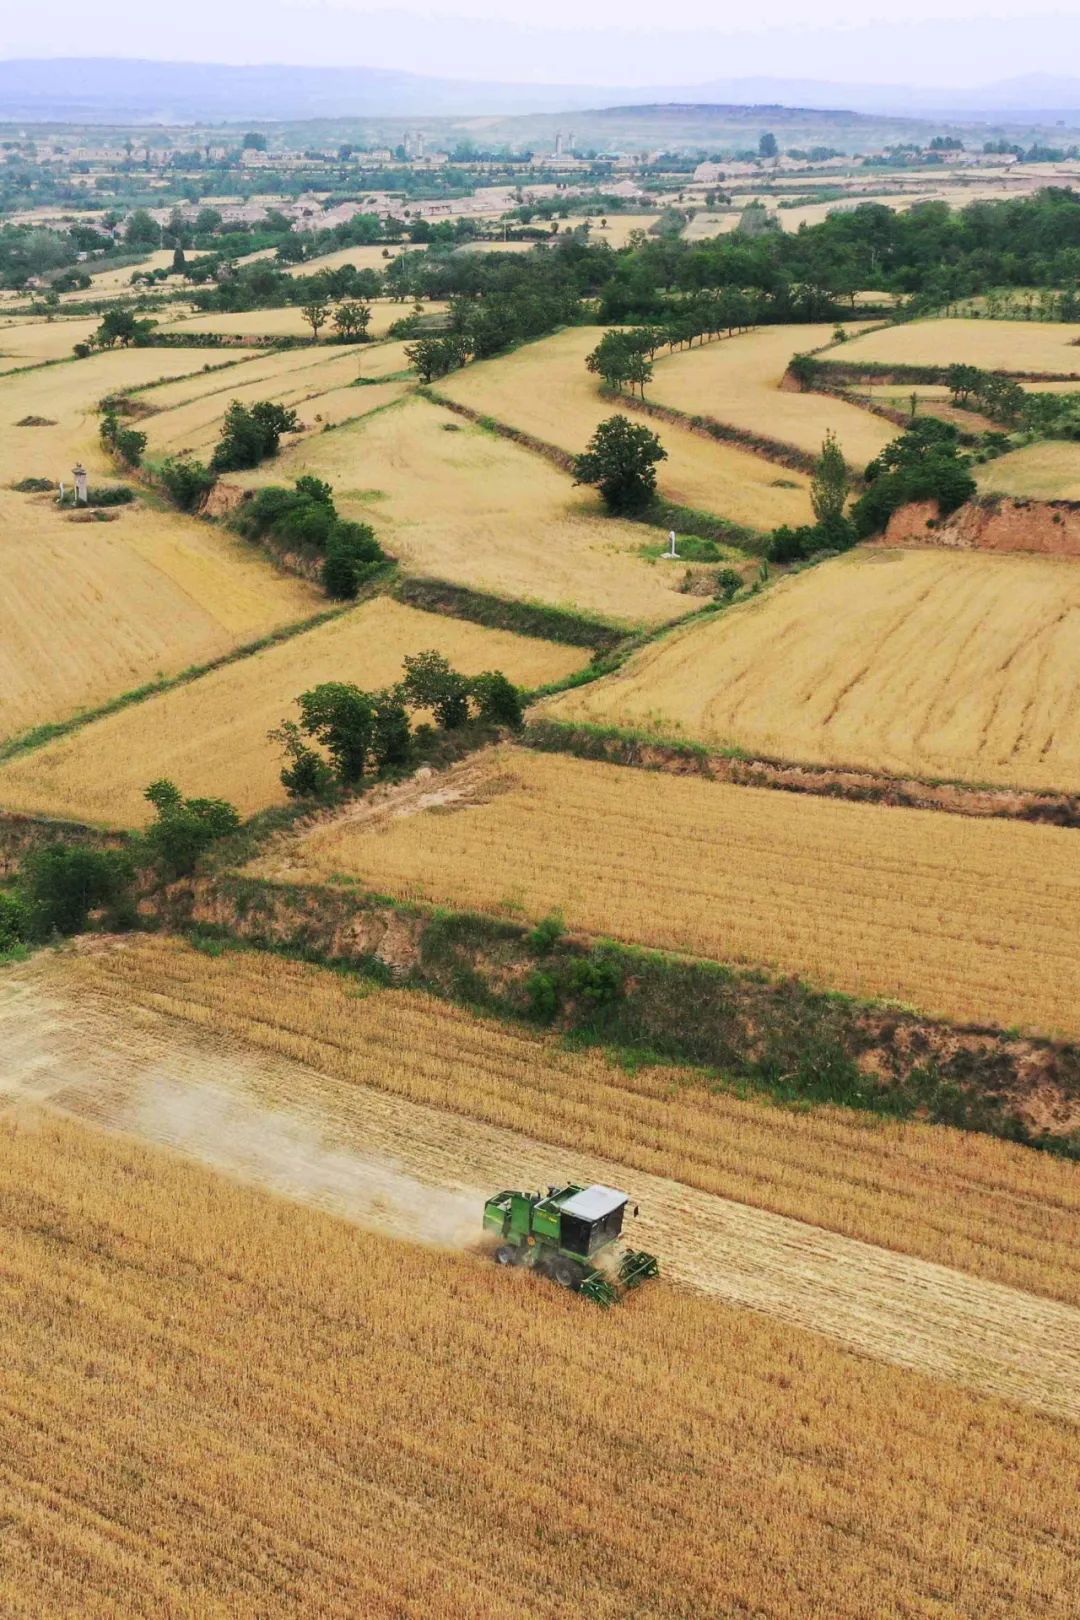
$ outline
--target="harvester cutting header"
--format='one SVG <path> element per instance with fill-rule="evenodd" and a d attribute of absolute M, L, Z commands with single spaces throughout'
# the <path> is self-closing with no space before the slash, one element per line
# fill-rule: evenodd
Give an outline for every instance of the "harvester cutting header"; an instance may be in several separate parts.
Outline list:
<path fill-rule="evenodd" d="M 504 1190 L 485 1202 L 483 1227 L 502 1238 L 494 1257 L 500 1265 L 527 1265 L 549 1276 L 561 1287 L 580 1291 L 604 1309 L 620 1301 L 624 1294 L 660 1272 L 657 1258 L 643 1251 L 625 1250 L 621 1245 L 622 1227 L 629 1200 L 628 1194 L 602 1185 L 586 1187 L 570 1184 L 562 1187 L 549 1186 L 547 1194 Z"/>

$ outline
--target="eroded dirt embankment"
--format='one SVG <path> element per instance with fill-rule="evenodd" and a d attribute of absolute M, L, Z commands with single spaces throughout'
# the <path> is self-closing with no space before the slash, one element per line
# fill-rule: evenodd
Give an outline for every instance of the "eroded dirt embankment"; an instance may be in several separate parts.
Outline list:
<path fill-rule="evenodd" d="M 942 519 L 936 501 L 912 503 L 893 513 L 881 543 L 885 545 L 923 545 L 956 549 L 1068 557 L 1080 557 L 1080 503 L 1065 501 L 1039 501 L 1008 497 L 994 497 L 970 502 Z"/>
<path fill-rule="evenodd" d="M 501 1186 L 545 1184 L 566 1177 L 628 1187 L 642 1206 L 630 1239 L 660 1254 L 670 1281 L 824 1334 L 843 1345 L 882 1360 L 918 1369 L 1067 1418 L 1080 1420 L 1080 1310 L 709 1194 L 698 1189 L 335 1078 L 148 1008 L 123 1009 L 93 994 L 73 994 L 44 957 L 0 978 L 0 1109 L 19 1109 L 29 1125 L 42 1105 L 195 1157 L 214 1168 L 396 1235 L 469 1247 L 475 1242 L 483 1197 Z"/>

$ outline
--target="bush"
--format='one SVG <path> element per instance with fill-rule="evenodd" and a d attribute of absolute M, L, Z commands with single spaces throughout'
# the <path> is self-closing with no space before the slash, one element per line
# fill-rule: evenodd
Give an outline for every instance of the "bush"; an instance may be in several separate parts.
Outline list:
<path fill-rule="evenodd" d="M 300 423 L 293 409 L 268 401 L 260 401 L 249 407 L 234 399 L 227 409 L 217 445 L 211 459 L 211 469 L 216 472 L 250 469 L 277 454 L 282 434 L 299 430 Z"/>
<path fill-rule="evenodd" d="M 354 599 L 364 583 L 376 573 L 384 560 L 384 554 L 370 526 L 349 521 L 335 520 L 326 544 L 327 552 L 322 571 L 322 582 L 329 595 L 341 600 Z M 326 510 L 315 506 L 314 510 Z"/>
<path fill-rule="evenodd" d="M 405 676 L 402 686 L 404 696 L 414 707 L 432 709 L 440 726 L 447 730 L 459 728 L 468 718 L 469 683 L 466 678 L 453 670 L 444 656 L 434 649 L 404 658 Z"/>
<path fill-rule="evenodd" d="M 117 430 L 113 442 L 113 447 L 118 457 L 129 467 L 139 467 L 147 444 L 147 435 L 139 431 L 129 428 Z"/>
<path fill-rule="evenodd" d="M 523 722 L 523 708 L 520 691 L 501 671 L 487 671 L 473 678 L 470 684 L 471 695 L 476 705 L 479 718 L 490 723 L 519 728 Z"/>
<path fill-rule="evenodd" d="M 718 571 L 715 582 L 715 597 L 724 602 L 730 602 L 736 593 L 742 588 L 743 582 L 742 576 L 734 568 L 726 567 Z"/>
<path fill-rule="evenodd" d="M 527 937 L 528 947 L 538 955 L 548 954 L 565 934 L 565 923 L 561 912 L 552 912 L 542 919 Z"/>
<path fill-rule="evenodd" d="M 303 742 L 299 726 L 294 722 L 288 721 L 268 733 L 269 740 L 282 744 L 286 757 L 286 763 L 281 770 L 280 779 L 290 797 L 297 799 L 316 799 L 328 796 L 334 786 L 335 781 L 333 769 L 318 753 Z"/>
<path fill-rule="evenodd" d="M 14 491 L 22 493 L 43 493 L 52 491 L 57 487 L 52 479 L 36 477 L 26 477 L 15 483 L 11 487 Z"/>
<path fill-rule="evenodd" d="M 91 910 L 106 906 L 120 912 L 127 910 L 134 873 L 131 859 L 127 852 L 56 842 L 31 852 L 23 863 L 20 875 L 21 906 L 25 937 L 43 942 L 55 934 L 69 935 L 85 931 Z"/>
<path fill-rule="evenodd" d="M 161 780 L 148 787 L 144 795 L 156 808 L 157 818 L 144 835 L 144 845 L 150 857 L 168 880 L 192 875 L 199 858 L 214 842 L 239 828 L 240 818 L 235 808 L 223 799 L 183 798 L 176 785 L 167 780 Z"/>
<path fill-rule="evenodd" d="M 852 508 L 852 520 L 859 539 L 883 531 L 893 512 L 912 501 L 935 500 L 942 516 L 954 511 L 976 493 L 976 485 L 959 451 L 959 434 L 953 425 L 929 416 L 917 419 L 866 468 L 868 488 Z"/>
<path fill-rule="evenodd" d="M 24 940 L 26 936 L 27 921 L 24 908 L 18 896 L 0 891 L 0 954 L 10 950 Z"/>
<path fill-rule="evenodd" d="M 158 468 L 158 475 L 167 493 L 181 511 L 192 512 L 198 508 L 214 486 L 216 480 L 213 472 L 204 463 L 184 458 L 169 458 Z"/>
<path fill-rule="evenodd" d="M 90 489 L 88 493 L 88 506 L 98 508 L 108 508 L 130 504 L 135 498 L 135 492 L 131 487 L 123 485 Z"/>

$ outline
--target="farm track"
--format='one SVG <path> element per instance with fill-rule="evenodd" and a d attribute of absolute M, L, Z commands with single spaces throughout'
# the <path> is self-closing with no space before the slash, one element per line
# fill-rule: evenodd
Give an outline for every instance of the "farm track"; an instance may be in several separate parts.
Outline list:
<path fill-rule="evenodd" d="M 159 1013 L 119 1007 L 97 994 L 71 996 L 47 981 L 47 962 L 39 959 L 0 981 L 0 1047 L 7 1058 L 0 1079 L 0 1108 L 42 1105 L 195 1157 L 213 1167 L 398 1236 L 473 1244 L 480 1199 L 498 1186 L 545 1183 L 564 1174 L 629 1186 L 644 1208 L 631 1240 L 660 1254 L 667 1279 L 703 1293 L 819 1332 L 856 1351 L 1080 1422 L 1080 1310 L 856 1241 L 595 1157 L 578 1157 L 537 1140 L 330 1078 L 302 1064 L 268 1056 Z"/>

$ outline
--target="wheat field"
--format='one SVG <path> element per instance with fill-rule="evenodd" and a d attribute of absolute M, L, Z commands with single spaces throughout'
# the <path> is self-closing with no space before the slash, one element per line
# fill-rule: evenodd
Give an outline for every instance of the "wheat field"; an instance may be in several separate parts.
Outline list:
<path fill-rule="evenodd" d="M 1013 1144 L 936 1125 L 902 1123 L 840 1108 L 788 1109 L 707 1086 L 704 1074 L 672 1065 L 621 1066 L 598 1049 L 571 1050 L 557 1037 L 480 1015 L 418 991 L 365 989 L 335 972 L 250 950 L 213 957 L 169 936 L 142 935 L 117 947 L 72 953 L 51 963 L 41 980 L 52 1002 L 95 1011 L 95 1044 L 109 1045 L 109 1018 L 119 1027 L 170 1020 L 308 1067 L 351 1088 L 367 1088 L 555 1145 L 575 1154 L 605 1155 L 633 1172 L 667 1177 L 704 1192 L 1021 1289 L 1080 1306 L 1080 1180 L 1072 1166 Z"/>
<path fill-rule="evenodd" d="M 720 784 L 506 748 L 475 758 L 442 780 L 435 814 L 414 794 L 371 804 L 262 857 L 254 868 L 262 875 L 296 881 L 353 879 L 381 893 L 533 918 L 561 908 L 570 927 L 626 941 L 800 976 L 824 988 L 895 1000 L 944 1019 L 1080 1035 L 1080 879 L 1072 863 L 1073 834 L 1068 830 L 880 807 Z"/>
<path fill-rule="evenodd" d="M 7 806 L 123 826 L 140 826 L 149 816 L 142 790 L 161 776 L 176 779 L 186 793 L 229 798 L 244 815 L 284 801 L 278 748 L 267 740 L 267 730 L 296 715 L 294 701 L 301 692 L 323 681 L 353 681 L 370 690 L 400 679 L 404 655 L 435 647 L 466 675 L 497 668 L 526 688 L 559 679 L 587 663 L 589 652 L 420 611 L 381 596 L 335 617 L 329 622 L 121 711 L 0 767 L 0 802 Z"/>
<path fill-rule="evenodd" d="M 585 1303 L 468 1257 L 391 1241 L 243 1187 L 170 1155 L 26 1110 L 0 1121 L 0 1221 L 4 1234 L 0 1505 L 5 1530 L 0 1605 L 12 1620 L 57 1613 L 103 1616 L 439 1614 L 441 1620 L 624 1619 L 630 1613 L 717 1620 L 739 1610 L 770 1620 L 816 1615 L 845 1620 L 885 1613 L 992 1620 L 1066 1620 L 1074 1599 L 1078 1549 L 1072 1483 L 1075 1431 L 1067 1425 L 845 1354 L 812 1334 L 657 1287 L 605 1318 Z"/>
<path fill-rule="evenodd" d="M 201 333 L 211 333 L 238 340 L 248 337 L 260 338 L 299 337 L 312 340 L 312 331 L 302 312 L 302 306 L 296 305 L 245 312 L 201 313 L 190 315 L 168 325 L 173 329 Z M 413 304 L 390 300 L 376 300 L 371 303 L 372 317 L 368 330 L 372 339 L 385 336 L 390 326 L 410 313 Z M 447 305 L 433 301 L 424 303 L 424 315 L 443 313 Z M 332 313 L 320 333 L 319 343 L 324 343 L 333 336 Z M 0 330 L 0 343 L 4 334 Z"/>
<path fill-rule="evenodd" d="M 911 321 L 866 334 L 830 351 L 825 358 L 850 363 L 941 365 L 963 362 L 991 370 L 1061 374 L 1080 374 L 1080 350 L 1075 345 L 1080 336 L 1080 323 L 944 318 Z"/>
<path fill-rule="evenodd" d="M 412 571 L 502 595 L 587 611 L 627 625 L 664 622 L 692 610 L 697 600 L 675 589 L 682 575 L 640 555 L 647 535 L 637 524 L 602 516 L 597 498 L 590 491 L 574 490 L 570 477 L 538 456 L 420 398 L 410 399 L 397 408 L 327 434 L 312 435 L 291 444 L 277 460 L 234 480 L 246 487 L 311 474 L 331 481 L 338 505 L 347 516 L 372 523 L 387 549 Z M 350 391 L 361 399 L 382 394 L 384 388 L 376 386 Z"/>
<path fill-rule="evenodd" d="M 99 317 L 58 317 L 52 320 L 16 318 L 0 322 L 0 373 L 20 367 L 38 365 L 47 361 L 71 358 L 74 343 L 87 341 L 99 324 Z"/>
<path fill-rule="evenodd" d="M 507 356 L 476 363 L 440 382 L 440 391 L 480 412 L 575 454 L 583 450 L 598 423 L 619 411 L 618 403 L 601 399 L 596 379 L 585 370 L 584 359 L 603 335 L 600 328 L 575 328 L 524 346 Z M 802 475 L 779 467 L 754 454 L 716 443 L 682 428 L 662 423 L 656 429 L 669 458 L 657 468 L 659 492 L 670 500 L 704 510 L 759 530 L 811 521 L 808 482 Z"/>
<path fill-rule="evenodd" d="M 258 553 L 233 536 L 166 511 L 125 509 L 117 523 L 95 524 L 70 523 L 48 498 L 0 492 L 0 740 L 45 721 L 61 721 L 146 682 L 220 656 L 279 627 L 314 615 L 326 604 L 322 594 L 306 583 L 275 572 Z"/>
<path fill-rule="evenodd" d="M 833 430 L 850 465 L 858 472 L 899 432 L 892 424 L 842 400 L 819 394 L 782 390 L 779 385 L 793 355 L 821 347 L 832 337 L 832 326 L 811 325 L 763 328 L 658 358 L 648 397 L 692 415 L 705 415 L 740 429 L 787 442 L 810 454 L 819 454 L 826 431 Z"/>
<path fill-rule="evenodd" d="M 603 681 L 548 700 L 555 717 L 625 727 L 789 760 L 1040 789 L 1080 790 L 1080 715 L 1074 691 L 1075 627 L 1080 620 L 1080 579 L 1069 558 L 864 548 L 783 581 L 730 611 L 656 641 Z"/>
<path fill-rule="evenodd" d="M 1049 440 L 1028 445 L 973 469 L 980 493 L 1010 495 L 1026 499 L 1080 501 L 1080 458 L 1074 441 Z"/>

